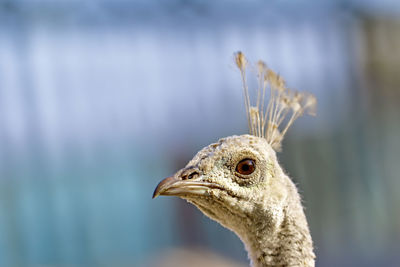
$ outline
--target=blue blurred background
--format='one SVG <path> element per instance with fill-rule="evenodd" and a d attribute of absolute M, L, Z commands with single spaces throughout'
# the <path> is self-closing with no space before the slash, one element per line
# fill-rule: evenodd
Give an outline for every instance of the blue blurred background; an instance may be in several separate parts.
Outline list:
<path fill-rule="evenodd" d="M 198 261 L 216 260 L 206 266 L 222 266 L 222 260 L 231 266 L 247 266 L 246 254 L 240 241 L 235 235 L 207 218 L 193 207 L 178 198 L 150 199 L 157 182 L 184 166 L 198 150 L 221 137 L 247 132 L 240 77 L 233 63 L 233 53 L 241 49 L 252 62 L 261 59 L 285 78 L 289 87 L 312 92 L 318 97 L 318 116 L 299 119 L 284 141 L 280 161 L 301 190 L 316 248 L 317 266 L 399 266 L 400 255 L 400 2 L 395 0 L 249 1 L 203 1 L 197 0 L 147 1 L 102 0 L 98 1 L 2 0 L 0 8 L 0 266 L 194 266 L 196 255 L 208 255 Z"/>

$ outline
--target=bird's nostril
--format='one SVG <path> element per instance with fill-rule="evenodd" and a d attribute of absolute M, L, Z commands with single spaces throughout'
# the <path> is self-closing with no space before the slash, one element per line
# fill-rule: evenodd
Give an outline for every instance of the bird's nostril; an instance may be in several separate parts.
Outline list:
<path fill-rule="evenodd" d="M 181 172 L 180 179 L 183 180 L 188 180 L 196 178 L 199 174 L 200 173 L 192 169 L 190 171 L 189 169 L 187 170 L 182 173 Z"/>
<path fill-rule="evenodd" d="M 199 173 L 195 171 L 187 175 L 185 175 L 181 178 L 184 180 L 189 179 L 194 179 L 198 174 Z"/>

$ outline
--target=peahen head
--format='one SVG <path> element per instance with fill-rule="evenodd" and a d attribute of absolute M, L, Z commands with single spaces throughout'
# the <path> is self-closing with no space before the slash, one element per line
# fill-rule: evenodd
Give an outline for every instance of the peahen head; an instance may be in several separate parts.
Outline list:
<path fill-rule="evenodd" d="M 235 60 L 242 77 L 247 118 L 250 134 L 223 138 L 199 151 L 187 165 L 172 176 L 161 181 L 154 191 L 153 198 L 162 195 L 181 197 L 198 207 L 203 213 L 237 234 L 244 243 L 254 266 L 314 266 L 314 256 L 311 238 L 301 202 L 296 186 L 282 170 L 277 160 L 276 151 L 280 150 L 283 138 L 287 130 L 294 121 L 305 112 L 313 114 L 316 101 L 313 95 L 291 91 L 287 88 L 282 78 L 271 70 L 261 60 L 257 64 L 258 83 L 257 102 L 256 106 L 251 106 L 246 79 L 246 71 L 247 61 L 242 53 L 237 52 Z M 270 91 L 270 99 L 267 105 L 263 105 L 267 87 Z"/>
<path fill-rule="evenodd" d="M 248 231 L 254 217 L 264 221 L 271 229 L 279 225 L 283 217 L 283 212 L 291 187 L 287 182 L 277 161 L 275 152 L 264 138 L 248 135 L 241 135 L 224 138 L 200 150 L 188 164 L 174 175 L 160 182 L 154 193 L 154 197 L 161 195 L 167 195 L 178 196 L 187 200 L 195 205 L 207 215 L 224 226 L 238 233 Z"/>

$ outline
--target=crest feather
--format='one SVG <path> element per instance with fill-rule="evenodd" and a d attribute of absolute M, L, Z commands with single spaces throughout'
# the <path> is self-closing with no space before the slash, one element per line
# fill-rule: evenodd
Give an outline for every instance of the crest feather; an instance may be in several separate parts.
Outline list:
<path fill-rule="evenodd" d="M 246 71 L 249 64 L 243 53 L 239 51 L 235 55 L 235 62 L 240 71 L 242 80 L 246 112 L 250 134 L 265 138 L 268 142 L 275 150 L 280 151 L 282 141 L 288 129 L 294 121 L 305 113 L 312 115 L 316 115 L 316 100 L 315 96 L 309 93 L 295 91 L 286 87 L 284 79 L 272 70 L 268 68 L 266 64 L 262 61 L 258 61 L 256 65 L 258 82 L 257 97 L 256 105 L 252 106 L 250 102 L 249 92 L 246 77 Z M 268 103 L 265 108 L 265 93 L 269 86 L 270 97 Z"/>

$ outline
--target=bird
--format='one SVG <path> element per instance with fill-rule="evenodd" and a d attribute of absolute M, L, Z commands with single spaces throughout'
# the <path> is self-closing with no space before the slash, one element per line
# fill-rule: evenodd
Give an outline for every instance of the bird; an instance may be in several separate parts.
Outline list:
<path fill-rule="evenodd" d="M 299 192 L 295 184 L 284 171 L 277 158 L 277 152 L 281 151 L 282 140 L 288 129 L 296 119 L 306 113 L 315 116 L 316 100 L 314 95 L 303 92 L 298 92 L 288 88 L 283 78 L 272 70 L 261 59 L 253 67 L 242 52 L 236 52 L 233 58 L 240 72 L 249 131 L 248 134 L 228 136 L 217 141 L 200 150 L 184 167 L 171 176 L 162 180 L 154 190 L 153 197 L 161 196 L 176 196 L 188 201 L 210 218 L 236 234 L 244 244 L 252 267 L 280 266 L 315 266 L 315 257 L 312 239 Z M 247 69 L 255 70 L 257 77 L 257 103 L 251 106 L 247 77 Z M 268 104 L 264 99 L 269 95 Z"/>

